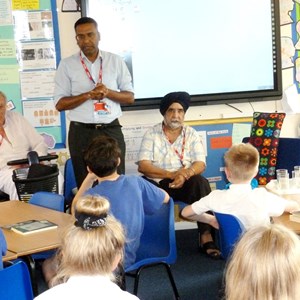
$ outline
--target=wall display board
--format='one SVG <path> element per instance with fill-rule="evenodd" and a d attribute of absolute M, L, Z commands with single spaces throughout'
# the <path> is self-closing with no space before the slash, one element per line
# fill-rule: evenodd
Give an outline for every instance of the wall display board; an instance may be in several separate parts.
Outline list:
<path fill-rule="evenodd" d="M 56 110 L 53 102 L 54 82 L 54 77 L 57 66 L 60 59 L 60 51 L 58 29 L 58 25 L 55 0 L 32 0 L 28 1 L 22 0 L 0 0 L 0 62 L 1 66 L 0 77 L 0 90 L 5 93 L 9 102 L 9 109 L 14 109 L 22 114 L 44 137 L 49 149 L 65 147 L 65 116 Z"/>
<path fill-rule="evenodd" d="M 235 118 L 233 119 L 211 120 L 192 122 L 185 122 L 196 129 L 200 136 L 206 153 L 206 160 L 207 168 L 203 175 L 209 180 L 212 189 L 224 189 L 227 183 L 225 176 L 223 157 L 225 152 L 230 148 L 232 144 L 240 143 L 244 137 L 249 137 L 252 123 L 252 118 Z M 138 153 L 143 136 L 147 129 L 153 126 L 155 124 L 149 124 L 145 125 L 140 125 L 124 126 L 123 129 L 126 145 L 126 174 L 137 174 L 137 167 Z"/>

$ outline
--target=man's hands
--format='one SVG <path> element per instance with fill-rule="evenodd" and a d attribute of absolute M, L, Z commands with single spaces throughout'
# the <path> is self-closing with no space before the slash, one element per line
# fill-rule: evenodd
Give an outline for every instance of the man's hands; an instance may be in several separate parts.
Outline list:
<path fill-rule="evenodd" d="M 87 93 L 89 94 L 90 99 L 95 100 L 101 100 L 107 97 L 109 90 L 104 84 L 100 83 L 98 83 L 94 89 Z"/>
<path fill-rule="evenodd" d="M 172 188 L 176 189 L 181 188 L 186 180 L 189 180 L 190 177 L 196 174 L 189 168 L 182 168 L 175 172 L 174 173 L 174 178 L 172 178 L 173 180 L 169 185 L 170 188 Z"/>

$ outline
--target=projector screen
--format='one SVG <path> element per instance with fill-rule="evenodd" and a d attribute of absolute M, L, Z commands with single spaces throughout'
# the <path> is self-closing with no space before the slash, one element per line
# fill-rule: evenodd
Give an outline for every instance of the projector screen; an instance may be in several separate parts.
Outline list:
<path fill-rule="evenodd" d="M 279 8 L 278 0 L 216 0 L 212 1 L 206 0 L 118 0 L 83 0 L 82 5 L 82 15 L 92 17 L 97 21 L 99 31 L 101 35 L 100 49 L 116 53 L 123 57 L 132 75 L 136 100 L 134 105 L 123 107 L 127 109 L 139 109 L 156 108 L 164 95 L 173 91 L 187 91 L 192 97 L 192 105 L 201 105 L 223 103 L 262 101 L 280 99 L 282 95 L 280 45 Z"/>

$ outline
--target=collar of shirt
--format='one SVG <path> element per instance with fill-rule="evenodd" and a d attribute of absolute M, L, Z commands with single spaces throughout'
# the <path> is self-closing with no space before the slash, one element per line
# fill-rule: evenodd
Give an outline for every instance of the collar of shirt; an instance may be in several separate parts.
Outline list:
<path fill-rule="evenodd" d="M 251 183 L 246 183 L 248 184 L 231 184 L 229 187 L 230 190 L 235 191 L 251 191 L 252 189 L 251 185 L 249 184 Z"/>
<path fill-rule="evenodd" d="M 85 55 L 81 50 L 80 53 L 83 59 L 89 63 L 89 64 L 93 64 L 92 63 Z M 102 54 L 100 50 L 100 48 L 98 52 L 97 59 L 96 58 L 95 62 L 100 60 L 100 58 L 103 58 Z"/>

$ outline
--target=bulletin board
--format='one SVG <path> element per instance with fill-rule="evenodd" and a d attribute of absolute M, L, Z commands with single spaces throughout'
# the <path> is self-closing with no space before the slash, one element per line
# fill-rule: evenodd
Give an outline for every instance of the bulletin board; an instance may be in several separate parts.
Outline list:
<path fill-rule="evenodd" d="M 223 158 L 224 154 L 232 144 L 240 143 L 244 137 L 249 137 L 250 135 L 252 122 L 252 117 L 247 118 L 235 118 L 216 120 L 205 120 L 201 121 L 185 122 L 185 124 L 189 125 L 196 129 L 200 136 L 206 153 L 206 170 L 203 174 L 209 181 L 212 189 L 224 189 L 227 183 L 224 171 L 224 163 Z M 126 144 L 126 174 L 137 174 L 137 162 L 139 149 L 144 133 L 155 124 L 145 124 L 139 125 L 125 126 L 122 128 Z"/>
<path fill-rule="evenodd" d="M 212 189 L 224 189 L 228 182 L 226 179 L 224 169 L 224 162 L 223 158 L 226 151 L 234 144 L 241 143 L 244 137 L 249 137 L 251 132 L 252 118 L 233 118 L 235 119 L 214 120 L 210 120 L 199 122 L 190 122 L 188 124 L 194 127 L 197 131 L 201 133 L 203 143 L 206 149 L 206 170 L 203 174 L 209 181 Z"/>
<path fill-rule="evenodd" d="M 65 148 L 65 117 L 64 113 L 59 113 L 55 108 L 53 100 L 54 88 L 54 79 L 55 71 L 60 60 L 60 50 L 56 4 L 56 0 L 0 0 L 0 63 L 1 67 L 0 74 L 0 90 L 6 94 L 8 102 L 8 109 L 16 110 L 24 116 L 37 130 L 44 138 L 49 148 Z"/>

